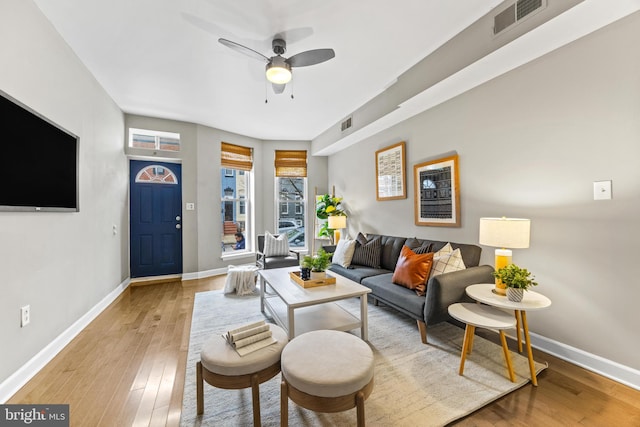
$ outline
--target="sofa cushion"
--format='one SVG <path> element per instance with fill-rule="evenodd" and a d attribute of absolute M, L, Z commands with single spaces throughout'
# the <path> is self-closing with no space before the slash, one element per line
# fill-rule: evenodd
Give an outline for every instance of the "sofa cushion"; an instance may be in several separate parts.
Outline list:
<path fill-rule="evenodd" d="M 433 252 L 431 249 L 432 247 L 432 243 L 425 241 L 421 241 L 415 238 L 408 238 L 404 245 L 410 248 L 414 252 L 418 254 L 423 254 Z"/>
<path fill-rule="evenodd" d="M 420 245 L 428 244 L 432 244 L 432 251 L 437 252 L 448 243 L 450 244 L 453 250 L 460 249 L 464 263 L 467 268 L 479 265 L 482 249 L 480 246 L 469 244 L 462 244 L 451 242 L 422 239 L 416 238 L 416 240 L 422 244 Z"/>
<path fill-rule="evenodd" d="M 371 296 L 391 305 L 396 309 L 401 311 L 411 316 L 416 319 L 423 319 L 424 315 L 425 297 L 418 297 L 414 291 L 401 286 L 395 286 L 391 284 L 393 273 L 389 273 L 363 278 L 362 285 L 369 287 L 372 291 Z"/>
<path fill-rule="evenodd" d="M 390 273 L 392 271 L 381 269 L 376 269 L 369 267 L 361 266 L 357 266 L 357 268 L 346 268 L 341 266 L 337 264 L 330 264 L 332 265 L 328 269 L 360 284 L 362 280 L 367 277 Z M 391 286 L 391 280 L 389 277 L 388 285 Z"/>
<path fill-rule="evenodd" d="M 394 270 L 402 248 L 407 240 L 405 237 L 398 237 L 373 234 L 367 234 L 367 238 L 371 240 L 377 237 L 381 238 L 382 247 L 382 251 L 380 263 L 381 268 L 391 271 Z"/>
<path fill-rule="evenodd" d="M 343 267 L 349 267 L 351 263 L 355 249 L 356 241 L 348 239 L 341 239 L 338 243 L 333 254 L 332 259 L 332 263 L 340 265 Z"/>
<path fill-rule="evenodd" d="M 460 249 L 455 249 L 454 251 L 440 255 L 434 253 L 433 264 L 429 278 L 441 274 L 465 269 L 466 267 L 463 261 L 461 254 Z"/>
<path fill-rule="evenodd" d="M 356 244 L 352 261 L 353 264 L 361 265 L 373 268 L 380 268 L 380 264 L 382 247 L 380 238 L 374 238 L 364 243 L 365 244 L 359 243 L 361 240 Z"/>
<path fill-rule="evenodd" d="M 392 277 L 392 282 L 397 285 L 403 286 L 409 289 L 415 290 L 416 294 L 424 297 L 426 289 L 426 282 L 429 278 L 429 274 L 432 268 L 434 253 L 417 254 L 408 247 L 403 246 Z"/>
<path fill-rule="evenodd" d="M 283 256 L 289 256 L 289 247 L 286 233 L 281 234 L 277 237 L 266 231 L 265 236 L 265 244 L 264 253 L 266 257 Z"/>

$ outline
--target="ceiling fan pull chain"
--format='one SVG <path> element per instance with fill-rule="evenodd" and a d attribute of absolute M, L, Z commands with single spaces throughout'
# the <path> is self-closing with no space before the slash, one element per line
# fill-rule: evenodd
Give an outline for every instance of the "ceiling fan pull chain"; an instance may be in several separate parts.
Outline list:
<path fill-rule="evenodd" d="M 291 83 L 291 98 L 293 101 L 294 97 L 293 91 L 294 89 L 294 85 L 293 80 L 289 83 Z"/>
<path fill-rule="evenodd" d="M 265 104 L 269 103 L 268 102 L 268 96 L 267 83 L 265 80 Z"/>

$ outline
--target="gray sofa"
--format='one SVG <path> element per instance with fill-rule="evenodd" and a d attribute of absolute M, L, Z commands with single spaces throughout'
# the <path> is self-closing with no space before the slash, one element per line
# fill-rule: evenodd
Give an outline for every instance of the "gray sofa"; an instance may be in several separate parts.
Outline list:
<path fill-rule="evenodd" d="M 453 249 L 460 249 L 466 269 L 434 276 L 427 282 L 426 296 L 418 296 L 415 291 L 392 283 L 392 276 L 403 245 L 413 248 L 430 244 L 434 252 L 445 246 L 447 242 L 372 234 L 367 234 L 367 240 L 380 237 L 382 246 L 380 268 L 374 268 L 353 264 L 348 268 L 333 263 L 328 269 L 334 272 L 370 288 L 372 292 L 370 296 L 376 305 L 380 302 L 416 320 L 422 341 L 427 344 L 427 326 L 452 319 L 448 313 L 448 306 L 457 302 L 472 302 L 465 292 L 467 286 L 478 283 L 493 283 L 495 279 L 492 275 L 493 267 L 486 265 L 479 267 L 481 248 L 476 245 L 450 242 Z"/>

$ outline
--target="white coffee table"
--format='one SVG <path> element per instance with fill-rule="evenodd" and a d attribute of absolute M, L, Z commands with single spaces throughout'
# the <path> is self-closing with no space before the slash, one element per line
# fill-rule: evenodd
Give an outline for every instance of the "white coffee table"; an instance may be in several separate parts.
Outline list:
<path fill-rule="evenodd" d="M 362 340 L 368 341 L 367 300 L 367 294 L 371 292 L 370 289 L 340 275 L 327 271 L 329 275 L 336 277 L 336 284 L 308 288 L 304 288 L 290 279 L 289 273 L 293 271 L 299 271 L 299 266 L 275 269 L 259 270 L 260 286 L 260 308 L 263 313 L 271 316 L 277 324 L 286 330 L 290 340 L 303 333 L 315 330 L 325 329 L 347 331 L 360 328 Z M 360 318 L 355 317 L 334 302 L 355 297 L 360 298 Z"/>
<path fill-rule="evenodd" d="M 522 352 L 521 335 L 521 327 L 524 332 L 524 336 L 527 350 L 532 384 L 537 387 L 537 379 L 535 369 L 526 314 L 526 311 L 540 310 L 549 307 L 551 303 L 550 299 L 539 293 L 529 290 L 524 292 L 524 296 L 522 302 L 516 302 L 508 300 L 506 296 L 500 295 L 494 292 L 495 284 L 477 284 L 466 287 L 467 295 L 477 301 L 492 306 L 505 309 L 514 310 L 517 324 L 516 325 L 518 348 L 519 352 Z"/>

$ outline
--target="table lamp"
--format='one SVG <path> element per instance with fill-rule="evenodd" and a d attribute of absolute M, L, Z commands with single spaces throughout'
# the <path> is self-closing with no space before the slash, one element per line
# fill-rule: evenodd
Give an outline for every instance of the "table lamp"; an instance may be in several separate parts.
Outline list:
<path fill-rule="evenodd" d="M 334 245 L 337 245 L 340 238 L 340 230 L 346 227 L 346 216 L 333 215 L 328 217 L 328 228 L 334 230 Z"/>
<path fill-rule="evenodd" d="M 495 269 L 497 270 L 506 266 L 512 263 L 512 253 L 511 249 L 524 248 L 528 248 L 530 239 L 530 219 L 510 218 L 503 217 L 501 218 L 480 218 L 479 239 L 479 244 L 500 248 L 495 250 Z M 506 295 L 506 286 L 502 283 L 500 279 L 496 278 L 495 283 L 495 292 L 500 295 Z"/>

